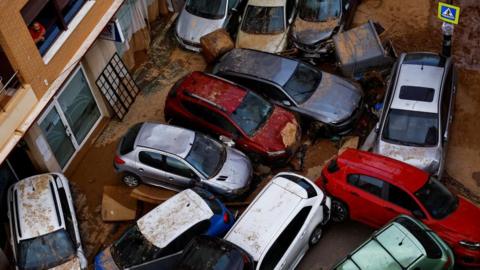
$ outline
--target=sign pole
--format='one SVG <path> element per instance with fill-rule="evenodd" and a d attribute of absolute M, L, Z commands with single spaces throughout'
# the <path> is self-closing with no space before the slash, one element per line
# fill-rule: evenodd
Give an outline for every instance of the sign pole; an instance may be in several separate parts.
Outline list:
<path fill-rule="evenodd" d="M 453 24 L 447 23 L 448 22 L 443 22 L 442 27 L 443 36 L 442 49 L 442 55 L 446 57 L 450 57 L 452 53 L 452 37 L 454 28 Z"/>

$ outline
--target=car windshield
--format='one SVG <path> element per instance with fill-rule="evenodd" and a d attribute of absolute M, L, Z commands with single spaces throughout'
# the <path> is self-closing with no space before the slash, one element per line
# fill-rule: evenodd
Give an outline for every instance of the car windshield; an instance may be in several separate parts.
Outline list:
<path fill-rule="evenodd" d="M 435 179 L 430 179 L 422 188 L 415 193 L 415 196 L 419 199 L 430 214 L 433 218 L 437 219 L 441 219 L 446 217 L 456 209 L 458 205 L 458 201 L 457 197 L 450 192 L 447 188 Z"/>
<path fill-rule="evenodd" d="M 20 269 L 48 269 L 62 264 L 74 258 L 76 254 L 75 252 L 75 248 L 68 234 L 63 228 L 54 232 L 31 239 L 20 241 L 18 249 L 18 265 Z"/>
<path fill-rule="evenodd" d="M 321 81 L 322 77 L 322 73 L 319 71 L 303 63 L 299 62 L 297 67 L 293 74 L 283 87 L 291 98 L 293 98 L 297 104 L 301 104 L 308 100 L 313 94 L 317 88 Z"/>
<path fill-rule="evenodd" d="M 192 147 L 185 159 L 190 164 L 197 170 L 206 178 L 210 178 L 217 174 L 221 168 L 224 162 L 226 149 L 223 145 L 212 139 L 202 134 L 197 133 L 193 142 Z"/>
<path fill-rule="evenodd" d="M 114 243 L 111 248 L 111 253 L 113 257 L 116 264 L 120 266 L 121 269 L 126 268 L 147 262 L 159 257 L 160 257 L 162 250 L 155 246 L 146 239 L 142 234 L 139 229 L 137 224 L 129 229 L 123 234 L 121 238 Z"/>
<path fill-rule="evenodd" d="M 387 117 L 383 133 L 383 139 L 404 145 L 421 146 L 433 146 L 437 145 L 438 139 L 438 118 L 437 114 L 431 113 L 410 111 L 395 109 L 391 109 Z"/>
<path fill-rule="evenodd" d="M 202 17 L 212 19 L 221 19 L 225 16 L 226 8 L 226 0 L 188 0 L 185 5 L 185 9 L 190 13 Z"/>
<path fill-rule="evenodd" d="M 326 21 L 337 18 L 340 14 L 341 10 L 341 0 L 300 0 L 299 5 L 299 15 L 302 20 L 306 21 L 315 22 L 319 22 Z"/>
<path fill-rule="evenodd" d="M 284 32 L 284 8 L 280 6 L 281 7 L 267 7 L 255 6 L 249 5 L 246 11 L 241 30 L 244 32 L 254 34 L 278 34 Z"/>
<path fill-rule="evenodd" d="M 266 121 L 273 110 L 273 106 L 268 102 L 253 92 L 249 91 L 241 103 L 231 115 L 231 117 L 235 122 L 248 136 L 252 137 L 256 131 L 260 129 Z"/>
<path fill-rule="evenodd" d="M 222 269 L 237 270 L 241 270 L 250 269 L 249 265 L 246 265 L 249 259 L 246 255 L 241 253 L 239 250 L 223 245 L 219 246 L 217 242 L 211 241 L 196 241 L 196 243 L 189 248 L 184 255 L 184 259 L 178 269 L 185 270 L 218 270 Z"/>

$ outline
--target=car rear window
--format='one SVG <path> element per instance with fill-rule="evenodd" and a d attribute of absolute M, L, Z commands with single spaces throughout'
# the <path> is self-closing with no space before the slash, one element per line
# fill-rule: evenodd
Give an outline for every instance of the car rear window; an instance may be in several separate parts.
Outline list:
<path fill-rule="evenodd" d="M 395 222 L 399 223 L 409 231 L 422 245 L 426 251 L 428 257 L 434 259 L 438 259 L 442 257 L 442 251 L 437 244 L 426 232 L 426 231 L 421 228 L 411 220 L 403 217 L 397 218 Z"/>
<path fill-rule="evenodd" d="M 432 102 L 434 97 L 435 90 L 432 88 L 421 87 L 411 86 L 403 86 L 400 88 L 400 92 L 399 97 L 400 99 L 416 101 L 428 102 Z"/>
<path fill-rule="evenodd" d="M 285 174 L 284 176 L 283 174 L 279 176 L 282 177 L 294 182 L 300 186 L 307 191 L 308 198 L 311 198 L 317 196 L 317 193 L 314 187 L 309 183 L 303 179 L 299 177 L 293 175 L 289 175 Z"/>
<path fill-rule="evenodd" d="M 445 58 L 435 54 L 415 53 L 413 54 L 407 54 L 404 59 L 403 64 L 423 65 L 428 66 L 441 67 L 445 67 Z"/>
<path fill-rule="evenodd" d="M 221 214 L 223 211 L 222 207 L 216 199 L 216 197 L 211 193 L 205 190 L 199 188 L 195 188 L 194 191 L 200 196 L 201 196 L 210 208 L 214 214 Z"/>
<path fill-rule="evenodd" d="M 123 138 L 120 147 L 120 155 L 124 155 L 133 151 L 134 147 L 135 140 L 143 124 L 144 123 L 138 123 L 129 129 L 125 136 Z"/>

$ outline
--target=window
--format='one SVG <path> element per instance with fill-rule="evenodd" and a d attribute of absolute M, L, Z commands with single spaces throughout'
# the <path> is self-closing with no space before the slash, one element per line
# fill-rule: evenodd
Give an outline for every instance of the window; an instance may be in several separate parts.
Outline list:
<path fill-rule="evenodd" d="M 129 129 L 125 136 L 123 138 L 120 145 L 120 155 L 124 155 L 133 151 L 134 149 L 134 144 L 138 134 L 143 124 L 144 123 L 138 123 Z"/>
<path fill-rule="evenodd" d="M 332 20 L 336 19 L 341 13 L 341 0 L 332 0 L 334 1 L 326 0 L 301 0 L 299 4 L 299 17 L 303 20 L 311 22 L 320 22 Z"/>
<path fill-rule="evenodd" d="M 230 116 L 233 120 L 248 136 L 253 137 L 256 132 L 266 123 L 274 108 L 271 104 L 259 96 L 254 93 L 249 91 L 241 103 Z"/>
<path fill-rule="evenodd" d="M 227 0 L 189 0 L 186 2 L 185 9 L 190 13 L 196 15 L 200 17 L 211 19 L 221 19 L 225 16 L 226 4 Z"/>
<path fill-rule="evenodd" d="M 447 76 L 445 80 L 443 89 L 442 93 L 441 104 L 441 121 L 442 125 L 441 129 L 442 135 L 444 135 L 446 131 L 448 125 L 449 117 L 450 106 L 452 89 L 453 69 L 452 67 L 448 72 Z"/>
<path fill-rule="evenodd" d="M 244 86 L 249 89 L 253 90 L 257 93 L 266 98 L 277 101 L 289 101 L 290 99 L 279 89 L 271 84 L 260 81 L 254 79 L 239 77 L 232 75 L 222 74 L 222 77 L 224 77 L 239 84 Z"/>
<path fill-rule="evenodd" d="M 63 216 L 66 224 L 66 228 L 68 233 L 70 236 L 71 240 L 75 243 L 76 243 L 75 227 L 73 223 L 73 219 L 68 202 L 67 196 L 64 188 L 59 188 L 58 191 L 60 199 L 61 206 L 63 211 Z"/>
<path fill-rule="evenodd" d="M 379 197 L 382 198 L 382 194 L 384 183 L 384 182 L 378 179 L 369 176 L 361 175 L 353 175 L 353 174 L 348 176 L 347 181 L 348 183 L 361 189 L 369 193 Z"/>
<path fill-rule="evenodd" d="M 299 62 L 294 72 L 283 87 L 288 94 L 299 104 L 306 102 L 313 94 L 319 85 L 322 79 L 322 73 L 316 69 L 306 64 Z"/>
<path fill-rule="evenodd" d="M 279 262 L 281 258 L 285 255 L 285 253 L 292 243 L 296 236 L 300 233 L 303 226 L 311 210 L 311 206 L 303 208 L 292 220 L 290 223 L 275 241 L 268 251 L 263 260 L 260 267 L 261 270 L 274 269 Z"/>
<path fill-rule="evenodd" d="M 163 162 L 164 156 L 158 153 L 150 152 L 143 151 L 139 153 L 139 161 L 144 164 L 157 169 L 162 170 L 163 170 L 165 166 Z"/>
<path fill-rule="evenodd" d="M 417 101 L 428 102 L 432 102 L 434 97 L 435 90 L 432 88 L 421 87 L 411 86 L 401 86 L 399 96 L 400 99 L 407 100 Z"/>
<path fill-rule="evenodd" d="M 206 121 L 228 132 L 233 136 L 238 136 L 238 132 L 236 128 L 226 119 L 222 116 L 219 115 L 207 108 L 195 103 L 187 101 L 184 101 L 182 105 L 194 115 L 202 118 Z"/>
<path fill-rule="evenodd" d="M 281 6 L 275 6 L 267 7 L 248 5 L 245 13 L 245 17 L 246 18 L 242 19 L 243 23 L 240 29 L 244 32 L 252 34 L 279 34 L 283 32 L 285 28 L 284 21 L 284 8 Z"/>
<path fill-rule="evenodd" d="M 387 200 L 392 203 L 409 211 L 412 212 L 416 210 L 421 211 L 421 210 L 416 202 L 410 195 L 394 185 L 388 184 L 388 191 Z"/>
<path fill-rule="evenodd" d="M 181 161 L 175 158 L 169 157 L 167 155 L 166 159 L 165 170 L 168 172 L 181 176 L 189 178 L 194 178 L 195 174 L 190 168 Z"/>
<path fill-rule="evenodd" d="M 44 55 L 62 32 L 68 29 L 68 25 L 72 20 L 87 0 L 31 0 L 22 8 L 21 13 L 23 18 L 42 56 Z"/>

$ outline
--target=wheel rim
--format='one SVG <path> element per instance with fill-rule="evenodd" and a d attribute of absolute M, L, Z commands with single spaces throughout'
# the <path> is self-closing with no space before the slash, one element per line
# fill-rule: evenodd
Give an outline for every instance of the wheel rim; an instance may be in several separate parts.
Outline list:
<path fill-rule="evenodd" d="M 138 180 L 135 176 L 127 175 L 128 176 L 124 176 L 123 180 L 126 185 L 130 187 L 134 187 L 138 185 Z"/>
<path fill-rule="evenodd" d="M 346 210 L 342 203 L 337 201 L 333 201 L 332 203 L 333 213 L 333 218 L 332 216 L 333 221 L 338 222 L 344 221 L 346 218 Z"/>
<path fill-rule="evenodd" d="M 311 244 L 317 244 L 321 238 L 323 233 L 323 231 L 321 227 L 318 227 L 313 231 L 311 239 Z"/>

